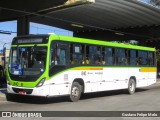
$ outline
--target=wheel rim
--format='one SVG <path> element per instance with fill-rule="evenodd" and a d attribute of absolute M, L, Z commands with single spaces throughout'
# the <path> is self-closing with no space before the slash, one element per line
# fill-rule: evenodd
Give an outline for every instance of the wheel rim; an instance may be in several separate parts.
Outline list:
<path fill-rule="evenodd" d="M 134 83 L 130 83 L 129 89 L 130 87 L 130 91 L 134 91 Z"/>
<path fill-rule="evenodd" d="M 72 89 L 72 96 L 76 98 L 77 97 L 79 96 L 79 91 L 78 87 L 74 86 Z"/>

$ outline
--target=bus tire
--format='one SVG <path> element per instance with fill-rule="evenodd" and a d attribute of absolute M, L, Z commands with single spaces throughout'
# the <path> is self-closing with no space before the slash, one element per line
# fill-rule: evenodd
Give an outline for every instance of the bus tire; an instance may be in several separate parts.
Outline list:
<path fill-rule="evenodd" d="M 82 91 L 82 89 L 81 85 L 77 82 L 73 82 L 71 89 L 70 96 L 69 97 L 71 102 L 76 102 L 80 99 Z"/>
<path fill-rule="evenodd" d="M 134 79 L 132 77 L 129 81 L 128 86 L 128 91 L 130 95 L 134 94 L 135 92 L 136 87 L 136 83 Z"/>

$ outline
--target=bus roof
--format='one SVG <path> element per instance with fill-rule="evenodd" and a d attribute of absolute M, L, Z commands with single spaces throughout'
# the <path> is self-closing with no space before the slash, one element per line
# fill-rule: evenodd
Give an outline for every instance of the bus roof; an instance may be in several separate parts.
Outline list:
<path fill-rule="evenodd" d="M 121 43 L 111 42 L 99 40 L 88 39 L 84 38 L 73 37 L 65 36 L 54 35 L 50 35 L 50 38 L 48 39 L 53 40 L 57 40 L 66 41 L 78 43 L 84 43 L 89 44 L 100 45 L 104 46 L 117 47 L 124 48 L 135 49 L 149 51 L 155 51 L 155 48 L 147 47 L 140 46 L 128 44 Z"/>

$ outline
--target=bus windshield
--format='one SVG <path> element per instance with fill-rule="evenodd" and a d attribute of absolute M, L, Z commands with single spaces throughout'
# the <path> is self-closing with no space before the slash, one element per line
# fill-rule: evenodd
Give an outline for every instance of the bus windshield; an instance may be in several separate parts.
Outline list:
<path fill-rule="evenodd" d="M 45 47 L 34 45 L 36 46 L 28 47 L 12 47 L 11 49 L 9 65 L 9 70 L 10 74 L 15 75 L 28 75 L 26 76 L 33 75 L 31 76 L 35 75 L 39 75 L 43 73 L 45 69 L 47 51 L 47 47 Z"/>

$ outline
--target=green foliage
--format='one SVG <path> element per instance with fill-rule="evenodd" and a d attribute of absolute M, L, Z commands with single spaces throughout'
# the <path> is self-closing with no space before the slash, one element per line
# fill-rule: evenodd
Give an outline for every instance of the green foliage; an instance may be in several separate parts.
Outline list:
<path fill-rule="evenodd" d="M 121 43 L 133 45 L 138 45 L 138 41 L 131 40 L 128 40 L 124 41 L 112 41 L 116 43 Z"/>
<path fill-rule="evenodd" d="M 150 0 L 150 3 L 155 6 L 158 6 L 159 8 L 160 4 L 160 0 Z"/>

